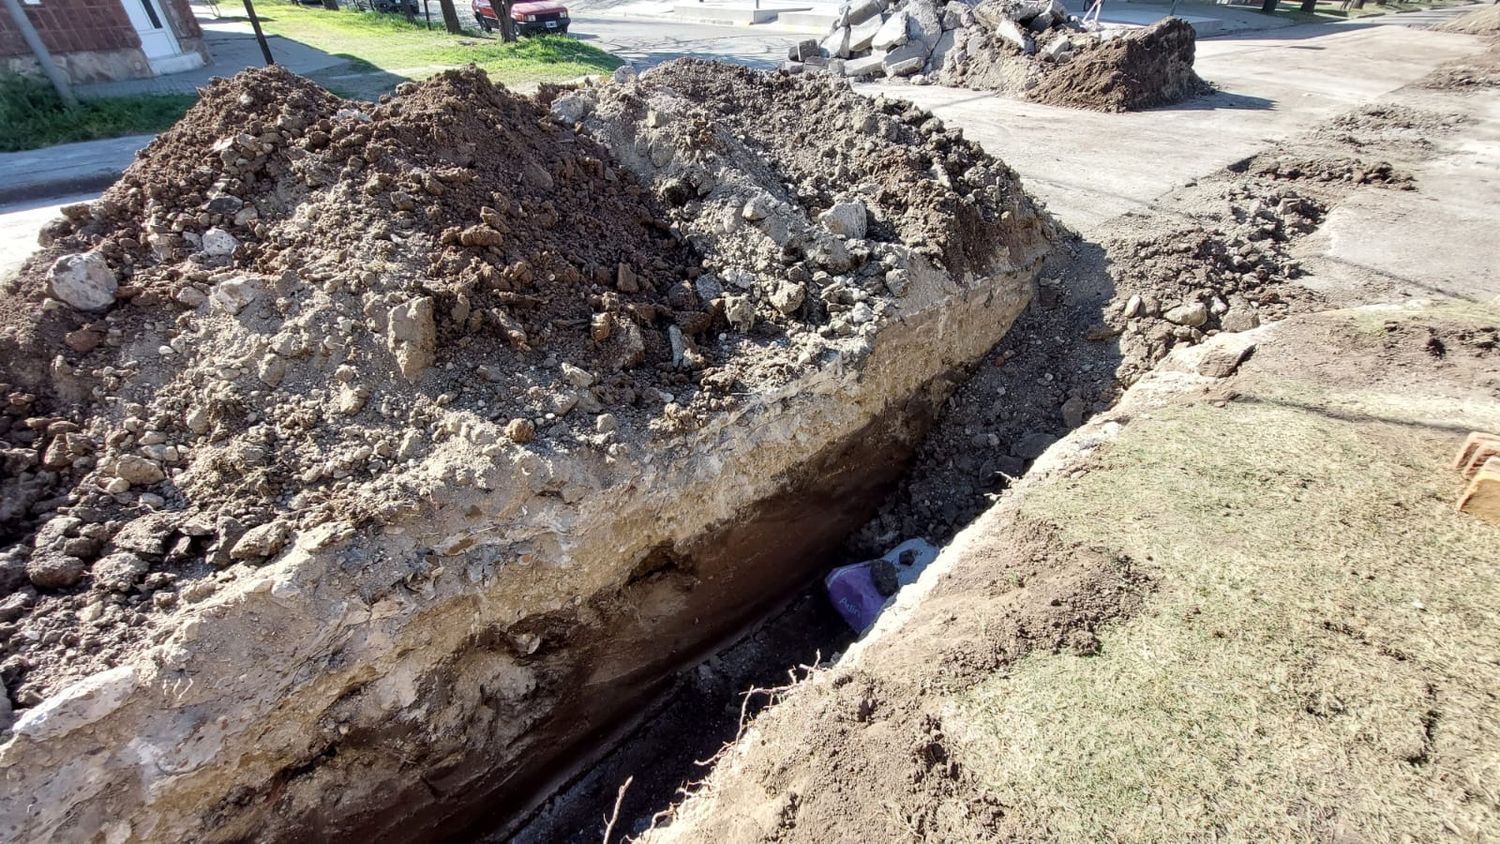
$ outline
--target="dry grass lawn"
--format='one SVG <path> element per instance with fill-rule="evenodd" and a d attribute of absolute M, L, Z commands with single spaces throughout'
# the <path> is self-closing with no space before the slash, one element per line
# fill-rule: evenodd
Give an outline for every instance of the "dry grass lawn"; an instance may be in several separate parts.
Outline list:
<path fill-rule="evenodd" d="M 1019 827 L 1056 840 L 1179 841 L 1194 840 L 1479 841 L 1500 839 L 1500 529 L 1453 511 L 1461 483 L 1447 462 L 1468 429 L 1500 430 L 1493 353 L 1476 365 L 1457 336 L 1478 325 L 1496 325 L 1495 312 L 1465 307 L 1401 314 L 1326 315 L 1305 325 L 1304 352 L 1260 367 L 1260 352 L 1233 386 L 1239 394 L 1221 407 L 1209 399 L 1175 403 L 1132 419 L 1086 475 L 1038 489 L 1023 505 L 1025 515 L 1063 526 L 1065 536 L 1083 544 L 1105 542 L 1151 574 L 1158 585 L 1142 614 L 1101 632 L 1101 654 L 1032 656 L 953 701 L 965 757 Z M 1445 358 L 1421 350 L 1423 332 L 1436 317 L 1447 342 Z"/>

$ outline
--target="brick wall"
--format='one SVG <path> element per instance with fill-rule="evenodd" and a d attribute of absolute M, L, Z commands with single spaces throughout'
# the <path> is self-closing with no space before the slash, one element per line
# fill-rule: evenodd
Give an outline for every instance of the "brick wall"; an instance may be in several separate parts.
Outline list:
<path fill-rule="evenodd" d="M 49 50 L 59 54 L 86 51 L 107 51 L 140 47 L 140 41 L 123 7 L 120 0 L 44 0 L 38 5 L 22 5 Z M 0 57 L 27 56 L 30 52 L 8 14 L 0 14 Z M 185 19 L 192 21 L 190 13 Z"/>
<path fill-rule="evenodd" d="M 161 5 L 167 8 L 169 16 L 172 20 L 172 27 L 180 42 L 186 39 L 201 37 L 202 31 L 190 6 L 188 0 L 162 0 Z"/>

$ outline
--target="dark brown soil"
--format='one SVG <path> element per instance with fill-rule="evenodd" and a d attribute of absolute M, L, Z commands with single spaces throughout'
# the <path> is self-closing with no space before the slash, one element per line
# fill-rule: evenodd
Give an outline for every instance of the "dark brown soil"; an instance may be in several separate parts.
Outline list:
<path fill-rule="evenodd" d="M 1135 111 L 1178 102 L 1211 92 L 1212 88 L 1193 71 L 1196 35 L 1191 25 L 1179 18 L 1168 18 L 1158 23 L 1103 42 L 1080 52 L 1064 64 L 1049 65 L 1027 98 L 1037 102 L 1111 112 Z"/>

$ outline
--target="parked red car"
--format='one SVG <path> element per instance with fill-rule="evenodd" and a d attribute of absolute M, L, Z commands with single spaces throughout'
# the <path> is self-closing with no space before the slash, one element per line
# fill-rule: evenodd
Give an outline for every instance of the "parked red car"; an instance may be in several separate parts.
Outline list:
<path fill-rule="evenodd" d="M 514 3 L 511 8 L 511 17 L 519 34 L 525 35 L 566 33 L 570 22 L 567 8 L 560 3 L 549 0 L 529 0 Z M 472 0 L 472 10 L 482 29 L 488 32 L 499 30 L 500 24 L 496 8 L 489 0 Z"/>

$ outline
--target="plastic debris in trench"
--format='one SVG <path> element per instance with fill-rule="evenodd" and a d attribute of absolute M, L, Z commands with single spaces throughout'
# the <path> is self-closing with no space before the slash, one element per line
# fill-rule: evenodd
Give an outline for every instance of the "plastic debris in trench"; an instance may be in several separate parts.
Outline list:
<path fill-rule="evenodd" d="M 872 626 L 900 589 L 913 583 L 938 554 L 938 549 L 923 539 L 913 539 L 900 544 L 880 558 L 837 568 L 824 577 L 825 587 L 834 606 L 851 628 L 862 634 Z"/>

